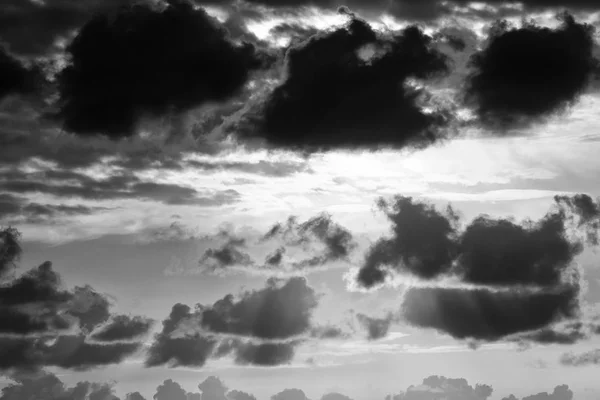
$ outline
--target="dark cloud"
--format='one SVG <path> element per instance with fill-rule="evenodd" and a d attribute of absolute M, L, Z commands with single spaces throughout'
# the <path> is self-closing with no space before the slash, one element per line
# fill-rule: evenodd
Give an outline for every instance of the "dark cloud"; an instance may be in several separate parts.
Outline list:
<path fill-rule="evenodd" d="M 120 363 L 126 358 L 136 352 L 140 347 L 141 343 L 131 343 L 97 344 L 86 342 L 85 335 L 63 335 L 59 336 L 25 337 L 21 338 L 11 337 L 0 337 L 0 370 L 35 370 L 45 366 L 53 366 L 76 370 L 85 370 L 107 365 Z"/>
<path fill-rule="evenodd" d="M 122 9 L 113 17 L 97 16 L 85 24 L 67 49 L 71 62 L 59 75 L 61 102 L 60 114 L 66 129 L 84 135 L 100 133 L 115 139 L 133 134 L 140 116 L 147 115 L 157 116 L 183 111 L 208 102 L 222 102 L 239 93 L 249 77 L 251 71 L 260 67 L 262 62 L 253 44 L 235 45 L 229 40 L 227 31 L 201 8 L 195 8 L 186 0 L 168 0 L 165 7 L 137 5 Z"/>
<path fill-rule="evenodd" d="M 595 72 L 598 72 L 598 60 L 593 57 L 594 38 L 594 29 L 591 25 L 577 23 L 571 15 L 561 14 L 562 25 L 555 29 L 538 26 L 527 22 L 522 28 L 513 28 L 505 21 L 497 22 L 491 30 L 486 47 L 472 56 L 471 63 L 474 70 L 469 78 L 467 88 L 467 98 L 473 101 L 478 116 L 482 123 L 491 128 L 503 130 L 507 128 L 520 127 L 560 112 L 576 102 Z"/>
<path fill-rule="evenodd" d="M 234 130 L 243 137 L 262 137 L 270 146 L 313 151 L 340 148 L 425 147 L 445 135 L 440 131 L 448 122 L 449 114 L 439 108 L 425 113 L 418 104 L 427 92 L 407 84 L 410 78 L 422 79 L 446 72 L 446 57 L 431 47 L 432 39 L 414 25 L 391 37 L 379 35 L 364 21 L 353 18 L 345 27 L 319 35 L 286 51 L 286 78 L 255 111 L 249 113 Z M 431 108 L 437 107 L 430 101 Z"/>
<path fill-rule="evenodd" d="M 0 283 L 5 274 L 12 269 L 16 268 L 16 264 L 19 260 L 22 253 L 22 249 L 20 245 L 20 232 L 14 228 L 10 227 L 0 230 Z M 0 197 L 0 202 L 2 198 Z"/>
<path fill-rule="evenodd" d="M 181 304 L 174 305 L 168 318 L 163 321 L 163 328 L 161 332 L 155 335 L 153 343 L 149 349 L 145 363 L 147 367 L 153 367 L 166 364 L 173 367 L 180 366 L 203 366 L 212 353 L 218 342 L 215 338 L 200 335 L 199 333 L 188 333 L 184 335 L 176 337 L 172 336 L 178 328 L 180 323 L 193 317 L 191 310 L 188 306 Z"/>
<path fill-rule="evenodd" d="M 480 400 L 485 400 L 489 398 L 493 392 L 492 386 L 482 384 L 478 384 L 474 387 L 468 384 L 467 380 L 463 378 L 454 379 L 441 376 L 431 376 L 424 379 L 421 385 L 410 385 L 405 392 L 396 395 L 386 396 L 386 400 Z"/>
<path fill-rule="evenodd" d="M 232 236 L 228 231 L 221 231 L 218 236 L 224 237 L 226 241 L 220 248 L 210 248 L 206 250 L 199 261 L 199 265 L 204 266 L 213 271 L 217 271 L 224 268 L 235 266 L 248 266 L 253 264 L 253 261 L 250 255 L 243 250 L 246 248 L 246 241 L 245 239 Z"/>
<path fill-rule="evenodd" d="M 367 336 L 369 340 L 375 340 L 380 339 L 386 336 L 392 324 L 395 320 L 395 316 L 391 313 L 384 317 L 380 318 L 371 317 L 361 313 L 356 315 L 357 319 L 362 326 L 367 332 Z"/>
<path fill-rule="evenodd" d="M 12 374 L 8 377 L 14 382 L 2 388 L 0 395 L 0 400 L 13 400 L 34 399 L 57 400 L 119 400 L 114 394 L 112 386 L 105 384 L 92 383 L 84 381 L 78 383 L 73 387 L 66 387 L 60 379 L 50 372 L 40 372 L 35 374 L 26 374 L 20 373 Z M 140 400 L 135 397 L 128 400 Z"/>
<path fill-rule="evenodd" d="M 562 365 L 578 367 L 579 366 L 600 365 L 600 349 L 597 349 L 578 354 L 572 353 L 573 352 L 563 354 L 560 360 L 560 362 Z"/>
<path fill-rule="evenodd" d="M 292 278 L 286 281 L 269 279 L 265 288 L 243 292 L 237 297 L 228 295 L 209 306 L 198 304 L 193 312 L 187 305 L 179 304 L 174 306 L 168 319 L 163 322 L 162 332 L 156 335 L 154 342 L 149 350 L 146 366 L 156 366 L 166 364 L 173 366 L 203 366 L 210 357 L 220 357 L 233 353 L 235 361 L 242 364 L 275 365 L 289 362 L 293 356 L 295 347 L 299 342 L 293 338 L 310 333 L 312 312 L 318 303 L 318 296 L 304 278 Z"/>
<path fill-rule="evenodd" d="M 558 321 L 577 317 L 579 312 L 578 286 L 566 286 L 544 291 L 536 291 L 530 292 L 525 290 L 501 291 L 496 292 L 484 289 L 411 288 L 406 294 L 402 306 L 402 315 L 409 324 L 424 328 L 432 328 L 460 339 L 471 339 L 487 341 L 494 341 L 516 333 L 525 332 L 540 329 Z"/>
<path fill-rule="evenodd" d="M 378 203 L 392 224 L 392 237 L 379 239 L 368 251 L 364 263 L 358 272 L 357 279 L 362 286 L 371 287 L 384 282 L 391 272 L 408 273 L 423 279 L 431 279 L 446 275 L 460 278 L 463 282 L 488 286 L 532 285 L 553 286 L 560 283 L 565 273 L 571 269 L 573 260 L 583 249 L 583 242 L 569 234 L 572 225 L 587 232 L 595 232 L 600 219 L 600 215 L 584 213 L 577 205 L 584 199 L 591 204 L 597 204 L 586 195 L 579 195 L 569 198 L 557 197 L 554 207 L 539 221 L 526 221 L 519 223 L 509 219 L 496 219 L 486 215 L 478 216 L 463 229 L 459 229 L 459 218 L 450 206 L 444 213 L 427 204 L 408 197 L 397 196 L 391 204 L 383 200 Z"/>
<path fill-rule="evenodd" d="M 140 342 L 102 344 L 92 343 L 87 340 L 90 332 L 107 321 L 111 316 L 110 309 L 111 305 L 106 296 L 96 291 L 90 286 L 80 286 L 70 290 L 62 287 L 60 276 L 54 271 L 50 262 L 45 262 L 38 267 L 0 283 L 0 371 L 38 370 L 46 366 L 55 366 L 68 369 L 82 370 L 121 362 L 140 348 Z M 0 249 L 0 254 L 13 252 L 14 262 L 14 246 L 18 246 L 20 238 L 17 231 L 4 230 L 8 233 L 9 240 L 4 240 Z"/>
<path fill-rule="evenodd" d="M 79 198 L 93 200 L 133 199 L 152 200 L 171 205 L 185 205 L 216 206 L 236 202 L 241 195 L 234 190 L 200 192 L 193 188 L 175 184 L 144 181 L 130 172 L 117 172 L 106 178 L 95 178 L 82 173 L 66 170 L 48 170 L 27 174 L 19 170 L 12 170 L 0 174 L 0 189 L 10 194 L 21 194 L 42 193 L 58 197 Z M 74 212 L 78 209 L 62 208 L 62 213 Z M 37 209 L 29 212 L 41 211 Z M 61 211 L 60 207 L 56 212 Z"/>
<path fill-rule="evenodd" d="M 267 161 L 263 160 L 256 162 L 237 162 L 217 161 L 207 162 L 190 160 L 185 163 L 188 166 L 193 167 L 208 172 L 213 172 L 232 171 L 237 173 L 250 174 L 269 177 L 285 177 L 292 176 L 299 173 L 313 173 L 306 161 L 301 162 L 285 161 Z"/>
<path fill-rule="evenodd" d="M 542 392 L 534 395 L 530 395 L 522 398 L 522 400 L 573 400 L 574 396 L 574 392 L 570 390 L 568 385 L 560 385 L 555 387 L 552 393 Z M 515 396 L 512 395 L 508 397 L 502 399 L 504 400 L 517 400 Z"/>
<path fill-rule="evenodd" d="M 138 392 L 131 392 L 133 393 L 129 393 L 125 396 L 125 400 L 147 400 Z"/>
<path fill-rule="evenodd" d="M 273 366 L 291 363 L 293 356 L 294 358 L 296 343 L 264 343 L 260 344 L 246 343 L 237 346 L 235 354 L 235 362 L 242 365 L 253 364 L 251 365 Z"/>
<path fill-rule="evenodd" d="M 94 331 L 91 338 L 97 341 L 104 342 L 120 341 L 136 339 L 148 333 L 153 324 L 153 320 L 139 316 L 117 315 L 112 317 L 111 321 L 107 324 Z"/>
<path fill-rule="evenodd" d="M 36 72 L 34 69 L 26 67 L 18 60 L 10 55 L 0 43 L 0 102 L 8 95 L 32 92 L 35 88 Z M 2 18 L 0 17 L 0 22 Z"/>

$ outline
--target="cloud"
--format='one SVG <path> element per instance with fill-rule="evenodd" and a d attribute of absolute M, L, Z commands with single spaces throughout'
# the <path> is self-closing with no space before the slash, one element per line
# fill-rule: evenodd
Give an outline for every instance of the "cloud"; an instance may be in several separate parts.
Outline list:
<path fill-rule="evenodd" d="M 234 400 L 256 400 L 256 397 L 248 393 L 242 391 L 236 390 L 232 390 L 227 393 L 227 399 Z"/>
<path fill-rule="evenodd" d="M 228 228 L 220 230 L 218 234 L 206 238 L 222 242 L 221 246 L 207 249 L 199 261 L 200 266 L 204 267 L 206 272 L 218 274 L 230 270 L 271 275 L 297 274 L 337 262 L 348 262 L 350 255 L 357 246 L 352 234 L 349 230 L 333 221 L 332 217 L 328 214 L 322 213 L 301 223 L 295 216 L 289 217 L 285 223 L 276 223 L 258 238 L 251 236 L 256 236 L 255 232 L 247 236 L 241 236 Z M 250 255 L 250 245 L 253 250 L 266 250 L 263 263 Z"/>
<path fill-rule="evenodd" d="M 16 373 L 9 376 L 14 383 L 9 384 L 2 389 L 0 395 L 0 400 L 12 400 L 33 399 L 35 398 L 52 400 L 119 400 L 114 394 L 112 386 L 106 384 L 92 383 L 84 381 L 78 383 L 73 387 L 66 387 L 60 379 L 50 372 L 40 372 L 35 374 Z M 139 397 L 131 397 L 126 400 L 140 400 Z"/>
<path fill-rule="evenodd" d="M 290 362 L 300 336 L 309 333 L 312 327 L 311 315 L 318 303 L 318 296 L 304 278 L 297 277 L 284 281 L 270 278 L 263 289 L 243 292 L 238 296 L 228 295 L 211 305 L 197 304 L 194 312 L 187 306 L 179 303 L 174 306 L 169 317 L 163 323 L 162 332 L 156 335 L 153 343 L 149 350 L 146 365 L 150 367 L 167 364 L 171 366 L 203 366 L 211 356 L 220 357 L 233 353 L 235 362 L 242 364 L 275 365 Z"/>
<path fill-rule="evenodd" d="M 20 245 L 20 232 L 14 228 L 9 227 L 0 230 L 0 281 L 11 268 L 16 268 L 16 263 L 20 258 L 22 253 L 22 249 Z"/>
<path fill-rule="evenodd" d="M 170 379 L 163 381 L 163 384 L 159 385 L 155 394 L 153 397 L 154 400 L 188 400 L 188 393 L 176 382 Z"/>
<path fill-rule="evenodd" d="M 213 376 L 209 376 L 202 382 L 198 386 L 201 392 L 201 400 L 227 400 L 227 397 L 225 395 L 228 389 L 222 381 L 217 377 Z"/>
<path fill-rule="evenodd" d="M 410 85 L 409 79 L 423 79 L 447 72 L 446 57 L 432 47 L 432 39 L 414 25 L 390 37 L 376 32 L 363 20 L 352 17 L 349 23 L 344 27 L 318 35 L 287 51 L 285 77 L 282 83 L 273 90 L 264 103 L 248 114 L 234 130 L 243 138 L 262 138 L 272 147 L 313 151 L 345 148 L 424 147 L 445 136 L 442 132 L 450 117 L 447 112 L 429 102 L 431 111 L 425 111 L 418 105 L 427 92 Z"/>
<path fill-rule="evenodd" d="M 525 290 L 501 291 L 495 292 L 485 289 L 421 288 L 412 288 L 406 293 L 402 306 L 402 315 L 409 324 L 424 328 L 432 328 L 460 339 L 471 339 L 487 341 L 494 341 L 516 333 L 540 329 L 558 321 L 577 317 L 579 310 L 578 296 L 579 288 L 575 286 L 565 286 L 546 291 L 529 292 Z"/>
<path fill-rule="evenodd" d="M 145 115 L 158 116 L 184 111 L 209 102 L 224 102 L 240 92 L 254 69 L 261 67 L 262 61 L 254 46 L 248 43 L 238 46 L 229 40 L 227 30 L 201 8 L 195 8 L 186 0 L 167 0 L 164 6 L 136 5 L 122 9 L 112 18 L 102 15 L 95 17 L 85 24 L 66 49 L 72 63 L 59 73 L 60 100 L 61 106 L 60 113 L 66 129 L 84 135 L 101 133 L 115 139 L 134 134 L 139 117 Z"/>
<path fill-rule="evenodd" d="M 60 197 L 77 198 L 101 201 L 120 199 L 127 199 L 150 200 L 170 205 L 182 205 L 217 206 L 235 202 L 240 198 L 240 194 L 234 190 L 212 191 L 200 192 L 193 188 L 176 184 L 145 181 L 130 172 L 116 172 L 106 178 L 97 178 L 81 173 L 65 170 L 46 170 L 32 174 L 17 170 L 12 170 L 0 174 L 0 189 L 12 195 L 14 200 L 14 194 L 25 194 L 40 193 Z M 75 210 L 63 209 L 63 213 Z"/>
<path fill-rule="evenodd" d="M 139 316 L 117 315 L 112 317 L 109 323 L 92 332 L 91 338 L 97 341 L 104 342 L 120 341 L 136 339 L 148 333 L 153 324 L 153 320 Z"/>
<path fill-rule="evenodd" d="M 88 335 L 97 327 L 103 324 L 111 318 L 110 303 L 107 297 L 87 285 L 68 289 L 62 287 L 60 276 L 54 271 L 51 262 L 46 262 L 18 276 L 11 277 L 0 284 L 0 371 L 38 370 L 46 366 L 55 366 L 69 369 L 82 370 L 121 362 L 140 348 L 140 342 L 100 344 L 88 341 Z M 3 231 L 5 235 L 0 254 L 8 254 L 7 259 L 12 263 L 16 261 L 14 248 L 19 246 L 19 233 L 9 228 Z"/>
<path fill-rule="evenodd" d="M 475 106 L 476 113 L 483 124 L 493 129 L 519 128 L 560 112 L 576 102 L 598 68 L 598 60 L 593 57 L 594 38 L 594 29 L 591 25 L 577 23 L 570 14 L 560 14 L 562 25 L 555 29 L 538 26 L 532 23 L 527 23 L 521 28 L 510 27 L 506 21 L 497 22 L 491 30 L 486 47 L 471 57 L 471 64 L 474 70 L 469 78 L 467 88 L 467 98 L 471 100 Z"/>
<path fill-rule="evenodd" d="M 396 395 L 386 396 L 386 400 L 480 400 L 485 400 L 489 398 L 493 391 L 491 386 L 483 384 L 478 384 L 474 387 L 468 384 L 467 380 L 462 378 L 454 379 L 441 376 L 431 376 L 424 379 L 421 385 L 410 385 L 405 392 Z"/>
<path fill-rule="evenodd" d="M 28 68 L 20 63 L 21 62 L 9 54 L 4 47 L 0 43 L 0 102 L 9 95 L 28 93 L 32 92 L 35 89 L 36 73 L 39 72 L 32 68 Z"/>
<path fill-rule="evenodd" d="M 299 389 L 285 389 L 282 391 L 272 396 L 271 395 L 271 400 L 309 400 L 303 391 Z"/>
<path fill-rule="evenodd" d="M 392 313 L 390 313 L 386 316 L 382 318 L 371 317 L 361 313 L 356 315 L 359 322 L 367 332 L 369 340 L 375 340 L 380 339 L 386 336 L 392 324 L 396 319 Z"/>
<path fill-rule="evenodd" d="M 570 390 L 568 385 L 561 385 L 555 387 L 552 393 L 543 392 L 533 395 L 527 396 L 522 398 L 522 400 L 573 400 L 574 395 L 573 391 Z M 511 394 L 511 396 L 503 398 L 503 400 L 517 400 L 515 396 Z"/>
<path fill-rule="evenodd" d="M 363 264 L 357 273 L 357 280 L 362 286 L 371 287 L 385 282 L 393 272 L 411 275 L 426 280 L 448 276 L 455 276 L 465 283 L 489 286 L 505 286 L 518 285 L 551 286 L 559 284 L 566 272 L 572 269 L 572 260 L 584 249 L 581 237 L 570 235 L 571 228 L 594 232 L 600 219 L 600 214 L 588 214 L 585 209 L 576 206 L 582 199 L 591 204 L 598 204 L 587 195 L 578 195 L 569 201 L 557 196 L 554 208 L 538 221 L 524 221 L 520 223 L 504 218 L 496 219 L 486 215 L 480 215 L 460 230 L 460 218 L 449 205 L 444 213 L 425 203 L 416 201 L 409 197 L 397 196 L 391 204 L 381 199 L 378 204 L 392 224 L 392 236 L 379 239 L 368 251 Z"/>
<path fill-rule="evenodd" d="M 562 365 L 578 367 L 581 366 L 600 365 L 600 349 L 597 349 L 586 352 L 578 354 L 572 353 L 573 352 L 563 354 L 560 359 L 560 362 Z"/>

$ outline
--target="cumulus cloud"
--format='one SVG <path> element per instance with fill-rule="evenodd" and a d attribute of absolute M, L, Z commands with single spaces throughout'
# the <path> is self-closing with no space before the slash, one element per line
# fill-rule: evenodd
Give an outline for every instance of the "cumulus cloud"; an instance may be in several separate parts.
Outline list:
<path fill-rule="evenodd" d="M 105 295 L 98 292 L 88 285 L 67 289 L 62 286 L 60 277 L 54 270 L 50 262 L 46 262 L 12 279 L 5 279 L 0 285 L 0 371 L 37 370 L 46 366 L 56 366 L 68 369 L 81 370 L 120 362 L 140 348 L 141 342 L 122 343 L 94 343 L 89 340 L 89 334 L 97 327 L 103 324 L 111 318 L 110 303 Z M 15 253 L 15 248 L 20 249 L 18 232 L 10 229 L 4 230 L 4 238 L 0 254 L 5 254 L 7 261 L 13 263 L 20 250 Z"/>
<path fill-rule="evenodd" d="M 472 56 L 471 63 L 474 70 L 469 78 L 467 88 L 467 97 L 474 102 L 477 115 L 486 126 L 500 130 L 523 126 L 560 112 L 576 102 L 593 76 L 598 70 L 598 60 L 593 56 L 594 40 L 594 29 L 591 25 L 577 23 L 570 14 L 561 14 L 562 25 L 555 29 L 537 26 L 533 23 L 526 23 L 520 28 L 513 28 L 505 21 L 497 22 L 491 29 L 487 45 L 479 52 Z"/>
<path fill-rule="evenodd" d="M 405 392 L 395 395 L 388 395 L 385 400 L 480 400 L 485 400 L 489 398 L 493 391 L 491 386 L 483 384 L 478 384 L 474 387 L 468 384 L 467 380 L 463 378 L 454 379 L 441 376 L 431 376 L 424 379 L 421 385 L 410 385 Z"/>
<path fill-rule="evenodd" d="M 570 267 L 575 256 L 581 253 L 584 243 L 594 241 L 570 233 L 573 228 L 584 227 L 584 233 L 594 229 L 600 218 L 600 214 L 581 214 L 585 211 L 557 196 L 555 206 L 539 221 L 525 221 L 518 223 L 513 220 L 480 215 L 461 229 L 459 217 L 450 206 L 443 212 L 426 203 L 414 200 L 410 197 L 397 196 L 391 204 L 383 199 L 378 203 L 392 224 L 392 235 L 378 240 L 368 251 L 357 275 L 358 282 L 368 288 L 382 283 L 394 272 L 412 275 L 425 280 L 448 276 L 455 276 L 465 283 L 497 287 L 515 285 L 550 286 L 559 284 Z M 598 204 L 586 194 L 572 199 L 585 198 L 593 204 Z"/>
<path fill-rule="evenodd" d="M 415 26 L 411 26 L 389 37 L 376 32 L 365 21 L 352 17 L 346 26 L 317 36 L 288 50 L 286 54 L 286 73 L 283 81 L 256 110 L 249 113 L 235 129 L 241 137 L 261 138 L 274 147 L 312 151 L 343 148 L 424 147 L 445 136 L 443 129 L 449 121 L 451 114 L 429 102 L 431 111 L 423 111 L 419 102 L 428 95 L 425 90 L 410 85 L 409 79 L 424 79 L 447 72 L 446 57 L 432 47 L 432 39 Z"/>
<path fill-rule="evenodd" d="M 233 353 L 235 362 L 241 364 L 275 365 L 290 362 L 300 337 L 309 333 L 312 327 L 311 315 L 318 304 L 318 295 L 305 279 L 297 277 L 284 281 L 271 278 L 263 289 L 243 292 L 238 296 L 228 295 L 211 305 L 198 304 L 193 312 L 187 305 L 178 304 L 174 306 L 168 319 L 163 322 L 162 332 L 156 335 L 153 343 L 149 350 L 146 366 L 155 366 L 167 364 L 173 366 L 185 365 L 203 366 L 210 357 L 220 357 Z"/>
<path fill-rule="evenodd" d="M 95 17 L 85 24 L 66 49 L 72 63 L 59 73 L 61 104 L 60 114 L 66 129 L 83 135 L 99 133 L 118 138 L 133 134 L 140 115 L 163 115 L 186 110 L 205 103 L 225 101 L 241 91 L 252 70 L 261 67 L 262 61 L 252 44 L 236 45 L 229 40 L 227 31 L 201 8 L 194 8 L 191 3 L 184 0 L 167 0 L 164 7 L 141 4 L 122 9 L 112 18 L 102 15 Z"/>
<path fill-rule="evenodd" d="M 580 316 L 581 276 L 573 261 L 582 251 L 585 243 L 595 243 L 598 222 L 600 218 L 596 201 L 584 194 L 571 197 L 557 196 L 553 208 L 538 221 L 525 221 L 519 224 L 513 220 L 482 215 L 467 224 L 462 224 L 459 217 L 450 206 L 443 212 L 428 204 L 416 201 L 409 197 L 397 196 L 392 204 L 382 200 L 378 203 L 392 224 L 392 235 L 378 240 L 367 252 L 364 263 L 355 277 L 362 286 L 371 287 L 384 283 L 398 274 L 417 277 L 425 285 L 411 288 L 405 293 L 399 317 L 418 327 L 435 329 L 459 339 L 493 341 L 509 337 L 518 342 L 559 343 L 568 344 L 588 337 L 591 330 L 578 320 Z"/>
<path fill-rule="evenodd" d="M 285 389 L 282 391 L 278 393 L 271 396 L 271 400 L 309 400 L 308 398 L 302 390 L 293 388 L 294 389 Z"/>

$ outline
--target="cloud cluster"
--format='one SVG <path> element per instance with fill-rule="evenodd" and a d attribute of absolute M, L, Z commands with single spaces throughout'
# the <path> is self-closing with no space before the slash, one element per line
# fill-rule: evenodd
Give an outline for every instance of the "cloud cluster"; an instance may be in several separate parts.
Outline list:
<path fill-rule="evenodd" d="M 238 296 L 228 295 L 211 305 L 198 304 L 193 311 L 187 305 L 175 304 L 168 318 L 163 323 L 163 330 L 155 336 L 154 341 L 148 352 L 146 365 L 151 367 L 160 365 L 179 366 L 203 366 L 210 357 L 217 358 L 232 354 L 236 363 L 243 364 L 274 365 L 288 363 L 294 355 L 294 349 L 309 332 L 313 326 L 311 319 L 312 313 L 318 304 L 319 297 L 304 278 L 297 277 L 284 281 L 270 278 L 263 289 L 243 292 Z"/>
<path fill-rule="evenodd" d="M 438 376 L 431 376 L 424 379 L 421 385 L 410 385 L 405 392 L 395 395 L 386 396 L 386 400 L 458 400 L 487 400 L 491 395 L 493 391 L 491 386 L 483 384 L 478 384 L 474 387 L 468 384 L 467 379 L 455 379 Z"/>
<path fill-rule="evenodd" d="M 569 325 L 562 331 L 544 329 L 558 322 L 579 318 L 580 276 L 573 260 L 583 249 L 585 243 L 596 244 L 600 214 L 597 202 L 587 195 L 577 195 L 572 197 L 556 196 L 554 208 L 538 221 L 527 220 L 520 223 L 507 219 L 482 215 L 465 225 L 450 206 L 443 212 L 426 203 L 407 197 L 397 196 L 392 203 L 382 200 L 378 204 L 392 224 L 392 236 L 379 239 L 368 251 L 363 264 L 354 277 L 361 286 L 370 288 L 400 277 L 414 277 L 424 283 L 426 287 L 412 287 L 405 293 L 402 306 L 402 317 L 412 325 L 440 330 L 456 338 L 492 341 L 522 333 L 521 340 L 564 343 L 583 338 L 586 327 L 582 324 Z"/>
<path fill-rule="evenodd" d="M 67 289 L 62 286 L 60 276 L 54 271 L 50 262 L 46 262 L 16 277 L 9 277 L 6 273 L 6 266 L 15 265 L 20 254 L 19 239 L 17 232 L 9 228 L 2 231 L 2 240 L 0 252 L 3 256 L 3 279 L 0 283 L 0 371 L 35 371 L 46 366 L 56 366 L 68 369 L 81 370 L 120 362 L 140 348 L 141 342 L 134 340 L 148 333 L 152 321 L 141 317 L 132 318 L 112 315 L 110 311 L 111 304 L 106 296 L 96 291 L 91 286 L 83 286 Z"/>
<path fill-rule="evenodd" d="M 352 233 L 342 226 L 334 221 L 330 215 L 323 213 L 300 223 L 297 217 L 291 216 L 283 223 L 276 223 L 264 233 L 257 238 L 243 237 L 224 228 L 216 236 L 209 238 L 223 243 L 218 247 L 207 249 L 199 261 L 200 266 L 212 273 L 224 273 L 229 270 L 240 270 L 253 273 L 281 275 L 286 274 L 298 274 L 338 262 L 348 262 L 351 254 L 356 247 Z M 261 250 L 264 254 L 264 261 L 258 261 L 249 254 L 250 246 L 255 250 Z"/>

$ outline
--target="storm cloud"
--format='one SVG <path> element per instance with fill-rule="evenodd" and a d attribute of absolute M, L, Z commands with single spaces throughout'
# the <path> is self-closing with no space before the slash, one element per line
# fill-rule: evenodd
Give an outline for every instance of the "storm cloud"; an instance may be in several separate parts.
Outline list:
<path fill-rule="evenodd" d="M 467 96 L 475 105 L 476 114 L 487 127 L 500 130 L 525 126 L 560 112 L 576 102 L 598 69 L 598 60 L 593 56 L 594 40 L 594 28 L 590 25 L 577 23 L 570 14 L 561 14 L 562 25 L 555 29 L 538 26 L 532 23 L 526 23 L 520 28 L 513 28 L 505 21 L 496 22 L 490 31 L 486 47 L 471 57 L 471 66 L 475 69 L 468 80 Z"/>
<path fill-rule="evenodd" d="M 409 79 L 424 79 L 443 74 L 447 71 L 446 57 L 432 47 L 432 39 L 414 25 L 388 37 L 375 31 L 365 21 L 352 17 L 345 27 L 317 35 L 287 51 L 285 79 L 254 112 L 250 113 L 241 125 L 235 127 L 242 137 L 261 138 L 274 147 L 312 151 L 346 148 L 424 147 L 436 141 L 445 135 L 442 131 L 450 118 L 449 113 L 429 103 L 434 110 L 426 113 L 419 105 L 419 100 L 428 95 L 425 90 L 409 85 Z"/>
<path fill-rule="evenodd" d="M 115 16 L 98 15 L 85 24 L 67 48 L 71 63 L 59 73 L 60 100 L 61 108 L 59 113 L 66 129 L 84 135 L 101 133 L 115 139 L 133 134 L 140 117 L 145 115 L 158 116 L 184 111 L 208 102 L 222 102 L 237 94 L 248 80 L 251 71 L 263 65 L 261 58 L 252 44 L 236 45 L 229 40 L 227 30 L 201 8 L 194 8 L 191 3 L 184 0 L 167 0 L 164 7 L 139 4 L 120 9 Z"/>

